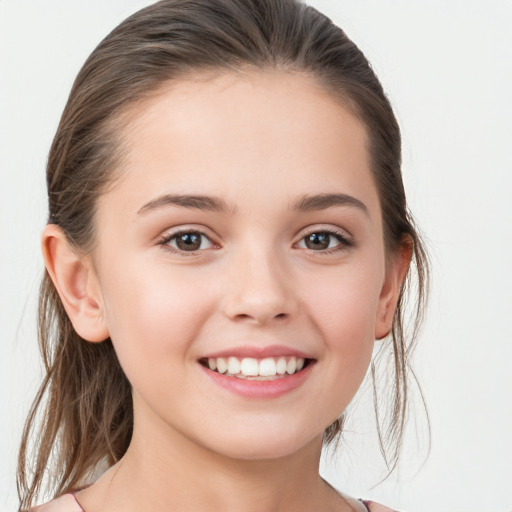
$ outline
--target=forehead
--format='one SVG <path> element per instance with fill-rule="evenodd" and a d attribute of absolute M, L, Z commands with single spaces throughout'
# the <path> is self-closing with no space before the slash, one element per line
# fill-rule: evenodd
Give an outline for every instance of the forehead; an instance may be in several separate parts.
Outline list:
<path fill-rule="evenodd" d="M 361 122 L 309 75 L 275 70 L 261 71 L 227 72 L 214 75 L 205 73 L 171 82 L 162 87 L 152 99 L 135 106 L 129 112 L 123 127 L 124 159 L 119 187 L 130 195 L 130 200 L 141 203 L 150 196 L 165 192 L 184 193 L 196 192 L 220 195 L 236 203 L 242 190 L 252 189 L 255 198 L 260 191 L 269 205 L 275 193 L 285 191 L 288 196 L 310 193 L 324 193 L 341 187 L 340 192 L 377 197 L 370 172 L 365 129 Z"/>

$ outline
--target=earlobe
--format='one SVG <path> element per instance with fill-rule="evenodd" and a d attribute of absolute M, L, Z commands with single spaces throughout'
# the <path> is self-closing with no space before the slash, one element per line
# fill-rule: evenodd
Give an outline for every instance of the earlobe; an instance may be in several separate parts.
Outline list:
<path fill-rule="evenodd" d="M 42 251 L 46 267 L 68 316 L 76 331 L 81 337 L 90 342 L 101 342 L 108 338 L 109 334 L 105 319 L 99 286 L 94 270 L 88 259 L 74 251 L 61 228 L 52 224 L 45 226 L 42 236 Z"/>
<path fill-rule="evenodd" d="M 386 270 L 386 275 L 379 299 L 375 330 L 375 339 L 383 339 L 389 334 L 392 328 L 396 309 L 401 290 L 412 258 L 412 242 L 407 241 L 402 244 L 400 249 L 395 253 L 391 257 Z"/>

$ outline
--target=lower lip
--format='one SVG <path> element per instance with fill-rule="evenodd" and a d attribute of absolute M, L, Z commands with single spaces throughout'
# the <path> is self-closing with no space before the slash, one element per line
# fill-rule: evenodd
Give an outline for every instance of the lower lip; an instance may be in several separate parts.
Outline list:
<path fill-rule="evenodd" d="M 201 369 L 204 371 L 206 376 L 215 384 L 229 391 L 245 398 L 262 399 L 267 399 L 276 398 L 286 394 L 299 387 L 309 376 L 314 363 L 310 362 L 304 369 L 292 375 L 289 375 L 271 380 L 264 380 L 266 381 L 245 379 L 234 377 L 230 377 L 211 370 L 200 364 Z"/>

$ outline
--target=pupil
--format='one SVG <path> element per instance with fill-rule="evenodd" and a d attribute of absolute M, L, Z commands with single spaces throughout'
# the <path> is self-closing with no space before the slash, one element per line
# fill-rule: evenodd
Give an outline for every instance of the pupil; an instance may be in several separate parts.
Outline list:
<path fill-rule="evenodd" d="M 201 239 L 200 235 L 193 233 L 187 233 L 179 236 L 176 242 L 178 247 L 183 250 L 187 251 L 191 251 L 199 249 L 201 244 Z"/>
<path fill-rule="evenodd" d="M 311 249 L 326 249 L 329 245 L 330 239 L 330 235 L 326 233 L 313 233 L 306 238 L 306 246 Z"/>

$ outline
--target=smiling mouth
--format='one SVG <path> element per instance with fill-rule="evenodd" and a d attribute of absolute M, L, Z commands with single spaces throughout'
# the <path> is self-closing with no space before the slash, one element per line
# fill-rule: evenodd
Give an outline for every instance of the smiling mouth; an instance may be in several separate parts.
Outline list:
<path fill-rule="evenodd" d="M 225 357 L 213 358 L 203 358 L 199 360 L 200 364 L 214 372 L 230 377 L 249 380 L 272 380 L 292 375 L 301 371 L 314 362 L 314 359 L 301 358 L 293 356 L 289 357 L 280 356 L 282 357 L 269 357 L 260 359 L 252 358 Z"/>

